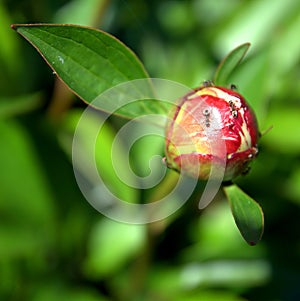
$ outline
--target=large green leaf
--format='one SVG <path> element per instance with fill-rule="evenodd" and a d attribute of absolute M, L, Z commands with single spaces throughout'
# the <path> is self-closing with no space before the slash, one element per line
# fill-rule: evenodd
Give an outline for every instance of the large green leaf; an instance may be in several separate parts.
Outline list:
<path fill-rule="evenodd" d="M 231 51 L 222 61 L 218 67 L 215 74 L 214 78 L 214 82 L 216 85 L 220 85 L 220 86 L 228 84 L 228 81 L 229 77 L 233 71 L 241 61 L 244 57 L 248 50 L 250 46 L 250 43 L 245 43 L 240 45 Z"/>
<path fill-rule="evenodd" d="M 140 61 L 132 51 L 122 43 L 114 37 L 105 32 L 91 28 L 71 25 L 39 24 L 33 25 L 12 25 L 13 28 L 34 46 L 47 62 L 54 71 L 67 85 L 71 90 L 87 103 L 90 103 L 102 93 L 106 90 L 119 84 L 141 78 L 147 78 L 148 75 Z M 140 101 L 128 106 L 118 113 L 123 116 L 131 118 L 137 116 L 146 111 L 157 113 L 157 108 L 161 104 L 157 101 Z M 138 100 L 143 98 L 138 96 L 148 95 L 151 90 L 150 81 L 148 86 L 144 84 L 140 89 L 134 84 L 130 87 L 137 90 L 135 94 Z M 96 108 L 107 111 L 107 105 L 101 105 Z M 109 98 L 108 101 L 116 101 L 118 100 Z M 120 91 L 120 94 L 125 91 Z"/>
<path fill-rule="evenodd" d="M 263 212 L 259 204 L 250 197 L 244 192 L 236 185 L 232 184 L 223 188 L 226 194 L 231 207 L 232 213 L 238 228 L 244 238 L 250 245 L 254 245 L 258 243 L 262 237 L 264 226 L 264 219 Z"/>

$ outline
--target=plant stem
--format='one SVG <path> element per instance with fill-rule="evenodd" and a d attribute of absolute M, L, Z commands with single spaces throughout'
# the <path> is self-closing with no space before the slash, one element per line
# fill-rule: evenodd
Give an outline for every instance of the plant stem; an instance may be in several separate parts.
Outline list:
<path fill-rule="evenodd" d="M 132 300 L 146 292 L 146 286 L 148 275 L 149 269 L 151 265 L 152 258 L 156 243 L 157 239 L 161 233 L 165 230 L 169 222 L 170 221 L 166 219 L 153 222 L 146 225 L 147 237 L 146 243 L 140 255 L 133 265 L 130 277 L 129 283 L 129 287 L 127 291 L 121 298 L 123 300 Z M 173 171 L 169 171 L 163 181 L 156 188 L 148 199 L 148 203 L 157 201 L 161 199 L 171 191 L 177 183 L 179 176 L 179 174 Z"/>

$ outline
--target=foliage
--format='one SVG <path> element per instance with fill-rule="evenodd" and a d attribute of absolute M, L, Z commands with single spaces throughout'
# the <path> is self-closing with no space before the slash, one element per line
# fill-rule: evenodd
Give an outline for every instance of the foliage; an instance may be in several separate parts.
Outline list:
<path fill-rule="evenodd" d="M 0 299 L 11 300 L 177 300 L 299 300 L 299 198 L 299 142 L 297 128 L 299 124 L 299 87 L 295 84 L 299 78 L 299 2 L 295 0 L 281 1 L 260 0 L 250 1 L 85 1 L 75 0 L 68 2 L 59 0 L 39 2 L 26 1 L 0 2 L 1 35 L 4 42 L 0 50 L 0 131 L 3 143 L 0 151 L 1 169 L 0 210 L 1 214 L 0 235 Z M 144 226 L 128 226 L 110 221 L 96 212 L 85 200 L 76 185 L 70 160 L 72 137 L 79 117 L 85 106 L 60 83 L 36 53 L 8 27 L 13 23 L 43 22 L 50 23 L 58 21 L 64 23 L 74 23 L 98 27 L 114 35 L 136 52 L 151 76 L 175 80 L 192 87 L 211 77 L 218 63 L 235 46 L 250 40 L 252 47 L 246 58 L 230 77 L 230 82 L 234 83 L 256 111 L 262 132 L 272 124 L 273 129 L 261 138 L 260 155 L 248 175 L 238 179 L 238 185 L 261 204 L 265 212 L 266 226 L 263 240 L 253 249 L 241 240 L 222 193 L 205 211 L 199 212 L 195 203 L 190 201 L 173 216 L 165 221 Z M 108 121 L 113 126 L 104 129 L 107 141 L 111 141 L 115 130 L 124 122 L 116 117 Z M 126 190 L 128 201 L 137 198 L 136 192 L 125 188 L 113 180 L 118 191 Z M 104 115 L 95 112 L 87 126 L 87 134 Z M 148 171 L 138 163 L 136 169 L 143 174 Z M 133 155 L 137 157 L 143 147 L 138 145 Z M 138 158 L 136 162 L 145 162 L 145 152 Z M 148 143 L 154 147 L 146 151 L 155 153 L 155 143 Z M 109 162 L 103 168 L 110 169 Z"/>

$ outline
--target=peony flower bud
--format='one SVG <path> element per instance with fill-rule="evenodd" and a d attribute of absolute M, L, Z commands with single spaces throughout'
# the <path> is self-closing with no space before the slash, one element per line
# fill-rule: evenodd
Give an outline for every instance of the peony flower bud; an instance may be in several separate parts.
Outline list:
<path fill-rule="evenodd" d="M 243 173 L 246 173 L 249 167 L 249 163 L 255 158 L 258 153 L 257 142 L 258 144 L 259 133 L 255 114 L 241 95 L 232 89 L 206 84 L 181 98 L 175 109 L 170 117 L 171 119 L 166 128 L 166 156 L 165 160 L 168 167 L 205 181 L 212 176 L 211 169 L 220 170 L 218 177 L 223 177 L 223 181 L 228 181 Z"/>

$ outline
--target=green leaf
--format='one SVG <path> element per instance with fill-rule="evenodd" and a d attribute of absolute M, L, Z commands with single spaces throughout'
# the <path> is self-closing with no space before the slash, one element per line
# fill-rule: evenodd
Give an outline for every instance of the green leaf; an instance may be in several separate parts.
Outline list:
<path fill-rule="evenodd" d="M 141 78 L 148 78 L 148 75 L 143 66 L 134 53 L 122 43 L 114 37 L 100 30 L 84 27 L 71 25 L 39 24 L 34 25 L 12 25 L 12 27 L 35 47 L 62 81 L 66 83 L 68 87 L 84 101 L 90 103 L 106 90 L 119 84 Z M 161 105 L 158 101 L 151 101 L 139 101 L 126 107 L 118 114 L 131 118 L 144 112 L 157 112 L 157 108 Z M 137 97 L 144 94 L 146 89 L 151 90 L 150 80 L 148 84 L 133 92 L 138 92 Z M 101 103 L 96 109 L 106 110 L 107 106 Z M 131 88 L 136 90 L 137 86 L 133 84 Z M 118 100 L 109 98 L 107 101 Z"/>
<path fill-rule="evenodd" d="M 42 101 L 41 94 L 39 93 L 35 93 L 33 94 L 23 95 L 15 97 L 0 97 L 0 118 L 6 118 L 21 114 L 32 111 L 33 110 L 41 106 L 42 105 Z"/>
<path fill-rule="evenodd" d="M 232 50 L 222 61 L 219 65 L 216 71 L 214 78 L 214 84 L 217 85 L 223 86 L 229 83 L 228 82 L 229 77 L 233 71 L 238 65 L 244 57 L 246 54 L 250 46 L 250 43 L 244 43 Z"/>
<path fill-rule="evenodd" d="M 108 219 L 102 219 L 93 228 L 89 242 L 87 257 L 84 266 L 85 273 L 90 277 L 94 279 L 99 279 L 115 273 L 120 269 L 131 259 L 137 255 L 144 245 L 146 236 L 146 228 L 142 225 L 133 225 L 121 223 Z"/>
<path fill-rule="evenodd" d="M 54 17 L 54 23 L 62 23 L 82 25 L 91 25 L 99 22 L 99 18 L 101 21 L 101 13 L 103 13 L 107 4 L 105 0 L 73 0 L 68 2 L 58 10 Z"/>
<path fill-rule="evenodd" d="M 288 105 L 284 104 L 275 108 L 269 112 L 265 124 L 270 125 L 274 125 L 274 129 L 272 130 L 263 137 L 263 143 L 271 149 L 275 150 L 282 154 L 291 154 L 298 155 L 300 150 L 300 132 L 295 129 L 299 128 L 299 120 L 300 112 L 299 105 Z"/>
<path fill-rule="evenodd" d="M 72 152 L 72 146 L 75 130 L 76 128 L 77 143 L 81 150 L 80 153 L 80 166 L 75 166 L 90 183 L 94 183 L 95 177 L 91 165 L 94 160 L 90 158 L 95 158 L 97 169 L 100 173 L 104 183 L 106 184 L 113 193 L 123 200 L 132 203 L 136 203 L 139 199 L 139 191 L 135 189 L 120 179 L 114 168 L 113 163 L 116 159 L 112 157 L 112 147 L 114 140 L 116 134 L 113 129 L 108 123 L 104 123 L 100 130 L 99 123 L 103 122 L 101 114 L 96 111 L 90 111 L 85 114 L 86 118 L 82 119 L 82 111 L 76 110 L 72 110 L 67 113 L 61 126 L 60 138 L 60 142 L 65 151 L 71 156 Z M 123 145 L 117 142 L 115 157 L 116 155 L 119 167 L 122 171 L 124 178 L 130 183 L 134 182 L 132 175 L 126 164 L 128 159 Z M 78 127 L 78 123 L 80 120 L 80 127 Z"/>
<path fill-rule="evenodd" d="M 230 2 L 230 7 L 231 13 L 229 13 L 230 18 L 227 18 L 223 15 L 225 22 L 220 22 L 216 30 L 213 43 L 214 48 L 219 53 L 226 52 L 238 41 L 243 41 L 246 37 L 257 49 L 266 48 L 272 48 L 272 52 L 276 47 L 276 42 L 282 43 L 282 46 L 288 47 L 290 53 L 290 45 L 285 44 L 285 39 L 282 39 L 285 29 L 293 18 L 298 18 L 298 14 L 294 13 L 299 11 L 299 1 L 295 0 L 277 1 L 267 0 L 265 1 L 257 0 L 244 2 L 244 4 L 237 9 L 238 13 L 232 14 L 234 10 L 233 1 Z M 281 27 L 280 33 L 276 34 L 275 33 L 280 23 Z M 283 56 L 289 56 L 285 51 Z M 278 67 L 273 65 L 272 69 L 272 73 L 274 68 Z M 238 2 L 234 3 L 239 6 Z M 269 47 L 271 42 L 272 47 Z M 275 65 L 277 65 L 277 59 Z"/>
<path fill-rule="evenodd" d="M 257 202 L 256 202 L 244 192 L 236 185 L 232 183 L 232 185 L 223 187 L 231 207 L 232 213 L 238 228 L 243 237 L 247 242 L 248 244 L 253 245 L 257 244 L 260 240 L 262 236 L 264 227 L 264 219 L 263 212 L 261 208 Z"/>
<path fill-rule="evenodd" d="M 11 24 L 11 13 L 5 4 L 1 0 L 0 5 L 0 18 L 1 22 L 0 33 L 0 38 L 2 42 L 0 49 L 0 59 L 1 73 L 3 72 L 7 78 L 8 73 L 14 75 L 19 71 L 20 63 L 20 54 L 18 50 L 18 42 L 15 37 L 9 29 L 9 24 Z"/>
<path fill-rule="evenodd" d="M 2 218 L 0 225 L 0 256 L 5 261 L 19 256 L 30 258 L 36 255 L 35 259 L 41 258 L 46 246 L 53 238 L 52 234 L 54 230 L 53 221 L 56 211 L 54 204 L 54 197 L 49 183 L 47 180 L 47 174 L 43 168 L 40 160 L 38 156 L 38 152 L 29 134 L 21 124 L 12 119 L 0 120 L 0 135 L 3 142 L 0 149 L 0 210 Z M 35 235 L 31 235 L 37 228 L 39 230 Z"/>

